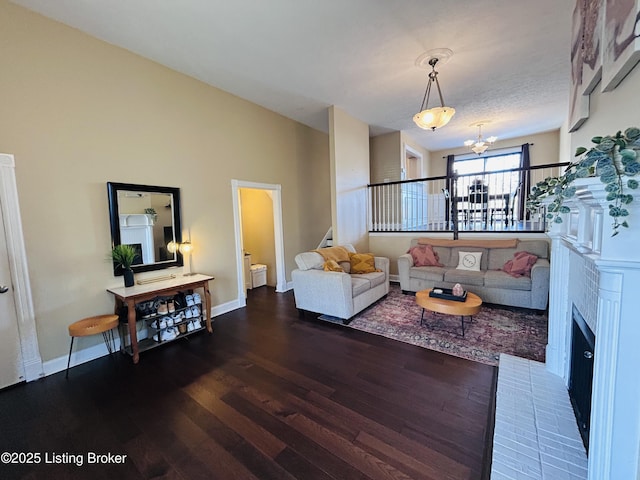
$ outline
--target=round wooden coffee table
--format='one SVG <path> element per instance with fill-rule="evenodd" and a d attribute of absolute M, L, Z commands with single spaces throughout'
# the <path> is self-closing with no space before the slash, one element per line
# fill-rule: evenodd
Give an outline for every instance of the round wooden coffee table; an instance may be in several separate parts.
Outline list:
<path fill-rule="evenodd" d="M 464 337 L 465 331 L 464 317 L 468 316 L 472 322 L 472 316 L 478 313 L 482 304 L 480 297 L 468 291 L 466 301 L 462 302 L 434 297 L 429 296 L 430 289 L 416 292 L 416 303 L 422 307 L 422 312 L 420 325 L 423 325 L 424 319 L 424 311 L 427 310 L 434 312 L 450 315 L 456 315 L 461 317 L 462 338 Z"/>

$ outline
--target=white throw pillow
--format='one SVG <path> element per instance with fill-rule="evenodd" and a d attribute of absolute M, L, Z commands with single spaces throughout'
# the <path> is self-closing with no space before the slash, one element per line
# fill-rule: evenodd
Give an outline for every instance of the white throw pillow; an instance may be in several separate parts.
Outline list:
<path fill-rule="evenodd" d="M 480 271 L 480 265 L 482 254 L 482 252 L 467 252 L 459 251 L 459 262 L 456 268 L 461 270 L 476 271 Z"/>

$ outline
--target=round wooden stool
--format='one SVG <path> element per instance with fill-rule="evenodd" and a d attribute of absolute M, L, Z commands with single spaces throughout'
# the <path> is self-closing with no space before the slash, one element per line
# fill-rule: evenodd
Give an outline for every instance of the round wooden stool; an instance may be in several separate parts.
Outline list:
<path fill-rule="evenodd" d="M 95 334 L 102 333 L 105 344 L 110 354 L 112 354 L 115 348 L 115 341 L 112 329 L 118 326 L 119 322 L 119 316 L 114 314 L 109 315 L 102 315 L 90 317 L 77 321 L 68 326 L 68 330 L 71 337 L 71 342 L 65 378 L 68 378 L 68 374 L 74 339 L 76 337 L 90 336 Z"/>

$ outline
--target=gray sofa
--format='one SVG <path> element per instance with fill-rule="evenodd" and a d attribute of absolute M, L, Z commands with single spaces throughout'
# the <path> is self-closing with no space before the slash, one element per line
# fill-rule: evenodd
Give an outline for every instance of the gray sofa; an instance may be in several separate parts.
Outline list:
<path fill-rule="evenodd" d="M 433 249 L 438 255 L 439 261 L 444 267 L 430 266 L 414 266 L 411 254 L 402 254 L 398 259 L 398 270 L 401 289 L 405 293 L 440 287 L 451 288 L 459 282 L 465 289 L 480 296 L 482 302 L 542 310 L 546 309 L 548 302 L 550 267 L 549 260 L 549 243 L 544 240 L 518 240 L 515 247 L 497 247 L 502 241 L 475 241 L 456 240 L 443 241 L 435 238 Z M 537 255 L 538 259 L 532 268 L 530 277 L 525 276 L 516 278 L 501 270 L 504 264 L 518 251 L 524 251 Z M 459 259 L 458 251 L 471 252 L 483 252 L 479 272 L 456 269 Z M 424 244 L 430 243 L 428 238 L 411 240 L 411 246 L 417 245 L 419 240 Z M 448 243 L 450 246 L 438 246 L 439 243 Z"/>
<path fill-rule="evenodd" d="M 324 258 L 316 252 L 304 252 L 296 255 L 295 260 L 298 268 L 292 271 L 295 302 L 298 309 L 327 315 L 347 320 L 389 293 L 389 258 L 375 257 L 375 267 L 382 271 L 363 274 L 349 274 L 349 261 L 342 265 L 346 272 L 323 271 Z M 355 252 L 354 246 L 345 243 L 344 247 L 351 252 Z"/>

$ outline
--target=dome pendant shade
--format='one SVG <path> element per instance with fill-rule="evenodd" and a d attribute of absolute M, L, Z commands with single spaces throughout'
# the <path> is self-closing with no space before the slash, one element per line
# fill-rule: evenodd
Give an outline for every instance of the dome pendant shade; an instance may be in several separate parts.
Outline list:
<path fill-rule="evenodd" d="M 419 127 L 426 130 L 440 128 L 447 124 L 455 114 L 455 109 L 451 107 L 436 107 L 422 111 L 414 115 L 413 120 L 416 124 Z"/>
<path fill-rule="evenodd" d="M 432 56 L 428 58 L 428 64 L 432 69 L 428 76 L 428 81 L 419 113 L 414 114 L 413 120 L 419 128 L 433 131 L 446 125 L 455 114 L 455 109 L 451 107 L 445 106 L 441 90 L 438 79 L 438 73 L 435 69 L 435 66 L 441 58 L 447 59 L 451 56 L 452 52 L 448 49 L 444 54 Z M 431 88 L 434 82 L 438 91 L 440 102 L 440 106 L 429 109 L 428 107 Z M 425 59 L 424 54 L 418 60 Z"/>

